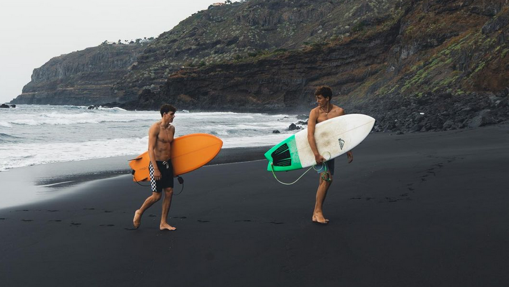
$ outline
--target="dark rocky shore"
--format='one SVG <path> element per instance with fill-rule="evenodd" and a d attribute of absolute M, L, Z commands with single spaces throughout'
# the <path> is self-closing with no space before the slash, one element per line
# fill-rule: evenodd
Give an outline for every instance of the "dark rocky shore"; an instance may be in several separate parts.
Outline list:
<path fill-rule="evenodd" d="M 485 94 L 473 94 L 457 96 L 450 94 L 425 94 L 419 97 L 393 97 L 377 98 L 365 103 L 345 107 L 349 113 L 362 113 L 370 115 L 377 120 L 373 131 L 380 132 L 398 132 L 402 133 L 415 132 L 440 131 L 454 130 L 466 128 L 473 128 L 500 123 L 509 120 L 509 89 L 498 95 L 489 93 Z"/>

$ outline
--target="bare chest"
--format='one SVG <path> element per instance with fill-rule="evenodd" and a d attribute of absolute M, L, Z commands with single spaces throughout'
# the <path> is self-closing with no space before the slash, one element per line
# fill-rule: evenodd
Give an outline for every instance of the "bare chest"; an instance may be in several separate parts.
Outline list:
<path fill-rule="evenodd" d="M 327 120 L 338 116 L 340 115 L 338 111 L 334 109 L 329 112 L 325 112 L 319 111 L 319 114 L 317 118 L 317 123 L 319 123 Z"/>
<path fill-rule="evenodd" d="M 162 143 L 163 144 L 168 144 L 172 142 L 173 140 L 173 134 L 170 128 L 160 128 L 159 131 L 157 138 L 158 142 Z"/>

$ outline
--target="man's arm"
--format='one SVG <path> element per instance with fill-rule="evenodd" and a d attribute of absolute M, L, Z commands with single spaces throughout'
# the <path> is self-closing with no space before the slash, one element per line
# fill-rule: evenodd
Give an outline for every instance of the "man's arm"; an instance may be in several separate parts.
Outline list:
<path fill-rule="evenodd" d="M 315 157 L 315 160 L 317 164 L 325 161 L 324 157 L 320 155 L 317 149 L 316 142 L 314 134 L 318 116 L 318 115 L 313 108 L 310 113 L 308 120 L 308 141 L 312 151 Z"/>
<path fill-rule="evenodd" d="M 148 150 L 150 161 L 152 164 L 154 171 L 154 179 L 156 180 L 160 180 L 161 176 L 161 174 L 159 170 L 156 162 L 154 150 L 156 147 L 158 132 L 158 128 L 159 128 L 157 124 L 153 124 L 149 130 L 149 135 Z"/>

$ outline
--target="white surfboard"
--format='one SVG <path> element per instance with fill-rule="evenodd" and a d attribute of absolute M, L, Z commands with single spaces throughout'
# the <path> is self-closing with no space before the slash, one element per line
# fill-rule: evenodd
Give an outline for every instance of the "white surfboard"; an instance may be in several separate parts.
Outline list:
<path fill-rule="evenodd" d="M 317 124 L 315 130 L 315 139 L 319 153 L 328 160 L 339 156 L 351 150 L 363 141 L 370 133 L 375 123 L 375 119 L 369 116 L 361 114 L 349 114 L 342 116 L 336 117 Z M 286 139 L 266 152 L 265 156 L 269 162 L 268 167 L 268 171 L 286 171 L 299 169 L 309 167 L 316 164 L 315 158 L 308 141 L 307 135 L 308 130 L 304 129 Z"/>

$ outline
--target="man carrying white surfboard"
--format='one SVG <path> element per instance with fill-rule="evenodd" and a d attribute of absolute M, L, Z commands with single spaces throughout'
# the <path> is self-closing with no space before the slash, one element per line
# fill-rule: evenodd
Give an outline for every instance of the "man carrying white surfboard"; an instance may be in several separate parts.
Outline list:
<path fill-rule="evenodd" d="M 165 195 L 162 205 L 162 212 L 160 224 L 160 230 L 175 230 L 177 229 L 167 223 L 167 218 L 170 208 L 173 191 L 173 178 L 174 180 L 173 166 L 170 158 L 171 152 L 171 144 L 174 139 L 175 131 L 175 127 L 171 124 L 175 116 L 176 108 L 166 104 L 161 107 L 160 111 L 162 119 L 151 126 L 149 130 L 149 136 L 148 151 L 150 159 L 150 163 L 149 168 L 150 172 L 152 195 L 147 198 L 139 209 L 135 211 L 133 222 L 134 227 L 137 228 L 141 225 L 141 218 L 145 210 L 161 199 L 161 195 L 163 190 Z"/>
<path fill-rule="evenodd" d="M 321 155 L 318 151 L 315 136 L 315 130 L 316 124 L 345 114 L 344 110 L 340 107 L 335 105 L 330 102 L 332 97 L 332 91 L 330 87 L 326 86 L 320 86 L 315 91 L 315 95 L 318 106 L 310 111 L 308 122 L 308 141 L 315 158 L 317 164 L 323 164 L 324 167 L 320 174 L 319 184 L 316 195 L 315 207 L 313 212 L 312 221 L 321 224 L 326 224 L 330 221 L 323 216 L 323 204 L 325 200 L 327 192 L 332 182 L 332 177 L 334 173 L 334 159 L 327 161 L 331 157 L 326 155 Z M 347 154 L 349 163 L 353 162 L 353 155 L 350 150 Z"/>

